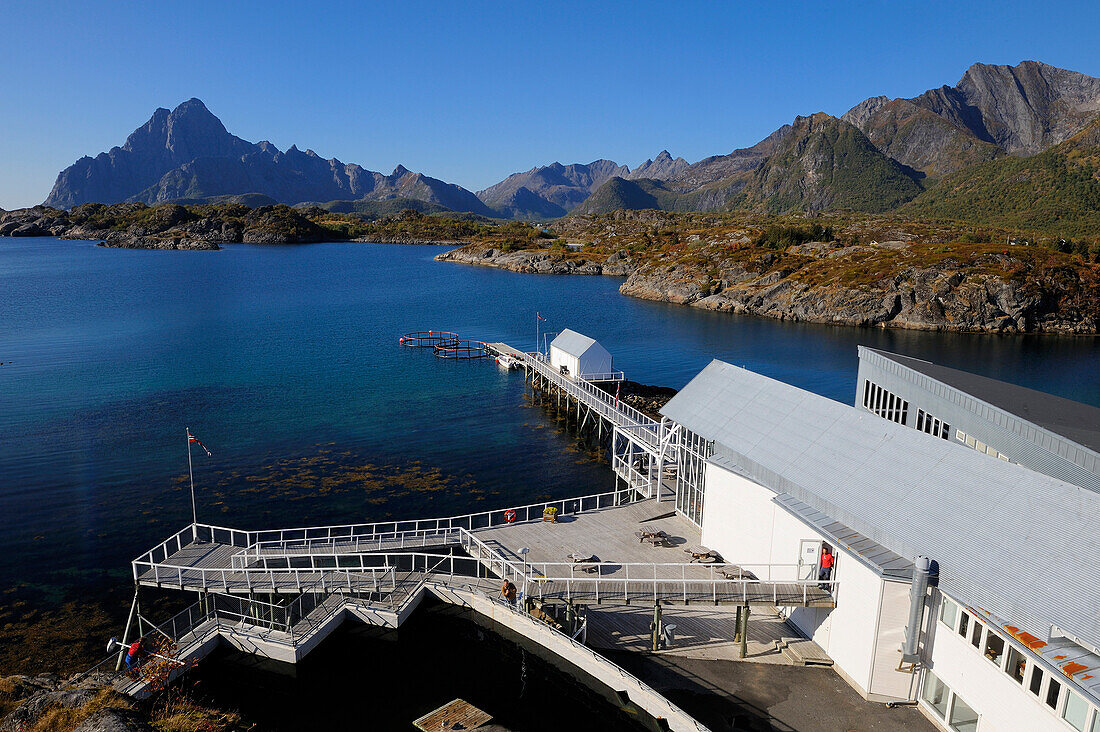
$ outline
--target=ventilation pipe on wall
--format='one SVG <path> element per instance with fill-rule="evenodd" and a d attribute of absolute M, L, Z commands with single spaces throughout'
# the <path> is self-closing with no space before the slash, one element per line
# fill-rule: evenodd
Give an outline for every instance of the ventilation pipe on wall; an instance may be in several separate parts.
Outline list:
<path fill-rule="evenodd" d="M 918 556 L 914 564 L 914 573 L 910 596 L 910 608 L 903 650 L 902 663 L 916 663 L 919 659 L 919 646 L 926 595 L 933 576 L 934 564 L 928 557 Z"/>

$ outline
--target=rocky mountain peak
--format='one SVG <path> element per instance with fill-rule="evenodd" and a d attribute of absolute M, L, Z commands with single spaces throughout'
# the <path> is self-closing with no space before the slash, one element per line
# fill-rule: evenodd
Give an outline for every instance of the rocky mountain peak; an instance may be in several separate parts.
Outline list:
<path fill-rule="evenodd" d="M 411 172 L 406 168 L 406 167 L 399 163 L 392 172 L 391 177 L 401 177 Z"/>

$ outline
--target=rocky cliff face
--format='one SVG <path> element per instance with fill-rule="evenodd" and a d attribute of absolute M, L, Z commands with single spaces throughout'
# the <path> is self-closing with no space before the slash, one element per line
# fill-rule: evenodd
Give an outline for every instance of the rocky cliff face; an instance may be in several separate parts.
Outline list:
<path fill-rule="evenodd" d="M 491 215 L 491 211 L 470 191 L 398 166 L 389 176 L 359 166 L 321 157 L 311 150 L 301 151 L 294 145 L 284 153 L 268 142 L 253 144 L 230 134 L 218 119 L 197 99 L 191 99 L 171 111 L 159 108 L 147 123 L 130 135 L 125 144 L 93 158 L 85 157 L 60 173 L 45 205 L 57 208 L 70 208 L 88 202 L 109 203 L 132 201 L 151 204 L 182 199 L 194 200 L 227 195 L 260 194 L 284 204 L 346 200 L 378 201 L 404 197 L 442 206 L 451 210 Z"/>
<path fill-rule="evenodd" d="M 663 150 L 655 159 L 648 159 L 626 175 L 626 179 L 639 179 L 668 180 L 678 175 L 689 167 L 689 163 L 682 157 L 673 158 L 667 150 Z"/>
<path fill-rule="evenodd" d="M 942 86 L 910 99 L 870 98 L 850 109 L 843 118 L 863 131 L 888 156 L 933 178 L 1006 154 L 1032 156 L 1075 135 L 1100 112 L 1100 79 L 1033 61 L 1025 61 L 1016 66 L 973 64 L 954 87 Z"/>

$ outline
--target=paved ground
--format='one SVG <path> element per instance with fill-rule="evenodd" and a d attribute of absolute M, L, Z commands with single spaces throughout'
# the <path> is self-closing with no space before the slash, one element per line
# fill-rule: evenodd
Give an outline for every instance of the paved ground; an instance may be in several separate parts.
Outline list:
<path fill-rule="evenodd" d="M 605 655 L 639 677 L 715 732 L 936 732 L 936 728 L 915 709 L 908 707 L 888 709 L 882 704 L 867 702 L 831 669 L 722 661 L 604 651 Z"/>

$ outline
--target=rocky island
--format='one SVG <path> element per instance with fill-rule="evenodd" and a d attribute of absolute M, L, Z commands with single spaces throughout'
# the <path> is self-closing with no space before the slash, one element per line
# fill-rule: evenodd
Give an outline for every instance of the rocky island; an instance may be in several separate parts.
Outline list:
<path fill-rule="evenodd" d="M 608 275 L 627 278 L 619 288 L 622 294 L 718 311 L 744 313 L 802 322 L 966 332 L 1097 334 L 1100 327 L 1100 251 L 1062 240 L 1039 243 L 1001 230 L 925 223 L 873 216 L 820 216 L 808 219 L 775 219 L 761 216 L 678 214 L 655 211 L 620 211 L 613 214 L 568 217 L 550 229 L 562 238 L 525 247 L 519 242 L 475 243 L 438 255 L 437 259 L 532 273 Z"/>

